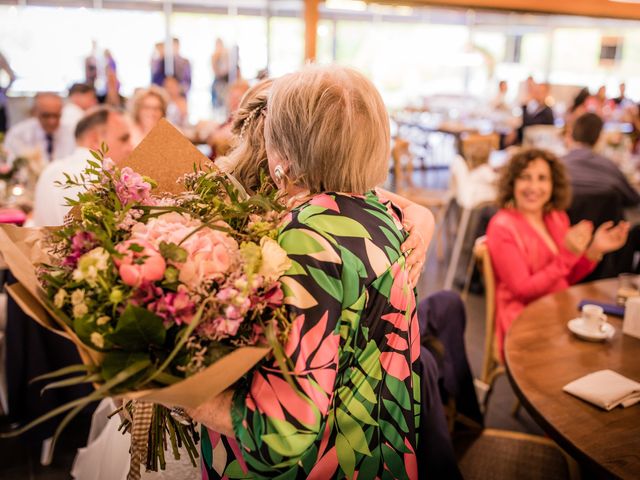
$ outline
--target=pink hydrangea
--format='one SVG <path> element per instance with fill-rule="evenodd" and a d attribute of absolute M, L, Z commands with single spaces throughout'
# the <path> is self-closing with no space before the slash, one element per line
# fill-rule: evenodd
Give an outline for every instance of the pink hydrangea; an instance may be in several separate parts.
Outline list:
<path fill-rule="evenodd" d="M 117 196 L 122 204 L 126 205 L 132 202 L 147 203 L 150 199 L 151 184 L 145 181 L 141 175 L 135 172 L 129 167 L 124 167 L 120 173 L 120 177 L 115 186 Z"/>
<path fill-rule="evenodd" d="M 133 287 L 138 287 L 144 283 L 161 280 L 164 276 L 166 268 L 166 263 L 159 251 L 154 248 L 154 246 L 147 242 L 136 240 L 127 240 L 115 246 L 115 249 L 124 256 L 120 258 L 114 258 L 115 263 L 118 268 L 119 274 L 124 284 Z"/>
<path fill-rule="evenodd" d="M 226 233 L 206 227 L 202 228 L 202 223 L 187 216 L 172 212 L 152 219 L 146 224 L 138 223 L 132 229 L 132 240 L 138 240 L 148 242 L 157 249 L 161 242 L 174 243 L 187 251 L 187 260 L 179 265 L 179 281 L 191 289 L 195 289 L 205 282 L 219 277 L 229 272 L 236 260 L 238 253 L 238 246 L 236 241 Z"/>

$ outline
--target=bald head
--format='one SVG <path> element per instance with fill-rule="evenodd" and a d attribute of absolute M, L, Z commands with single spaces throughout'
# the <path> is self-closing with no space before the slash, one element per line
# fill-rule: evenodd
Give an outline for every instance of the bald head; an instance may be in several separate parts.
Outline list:
<path fill-rule="evenodd" d="M 59 129 L 63 105 L 63 101 L 61 97 L 54 93 L 44 92 L 46 93 L 38 93 L 35 98 L 34 109 L 35 115 L 43 129 L 48 134 L 53 134 Z"/>

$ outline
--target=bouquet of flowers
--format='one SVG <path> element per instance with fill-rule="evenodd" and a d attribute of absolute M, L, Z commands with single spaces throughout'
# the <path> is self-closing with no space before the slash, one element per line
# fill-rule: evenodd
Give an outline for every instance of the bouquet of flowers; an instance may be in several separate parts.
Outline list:
<path fill-rule="evenodd" d="M 181 177 L 182 189 L 178 193 L 158 192 L 154 181 L 128 167 L 118 168 L 107 157 L 104 145 L 80 177 L 66 177 L 65 187 L 87 187 L 76 199 L 68 199 L 73 208 L 64 226 L 47 232 L 38 245 L 48 253 L 47 260 L 34 266 L 41 289 L 40 299 L 55 321 L 77 343 L 86 362 L 40 378 L 67 377 L 45 387 L 54 388 L 87 382 L 97 385 L 93 394 L 60 407 L 26 426 L 22 431 L 63 412 L 67 412 L 55 435 L 88 403 L 109 396 L 126 395 L 121 411 L 124 430 L 132 433 L 132 472 L 144 463 L 149 471 L 164 467 L 164 454 L 169 444 L 177 458 L 183 445 L 195 466 L 198 436 L 194 423 L 159 403 L 193 407 L 229 386 L 271 350 L 285 372 L 287 367 L 281 345 L 289 330 L 279 278 L 291 264 L 276 240 L 283 209 L 274 192 L 266 187 L 250 197 L 232 177 L 214 170 L 194 170 Z M 2 250 L 6 258 L 16 254 Z"/>

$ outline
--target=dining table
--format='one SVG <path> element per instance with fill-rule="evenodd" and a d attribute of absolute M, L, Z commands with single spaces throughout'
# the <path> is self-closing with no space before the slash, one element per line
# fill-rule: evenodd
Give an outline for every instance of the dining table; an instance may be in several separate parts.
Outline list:
<path fill-rule="evenodd" d="M 568 321 L 580 316 L 579 303 L 586 300 L 615 304 L 618 279 L 607 279 L 577 285 L 543 297 L 529 304 L 512 324 L 505 341 L 505 362 L 510 382 L 519 400 L 532 417 L 552 439 L 597 478 L 640 478 L 640 403 L 626 408 L 619 407 L 606 411 L 564 392 L 563 386 L 590 373 L 608 369 L 636 381 L 640 381 L 640 339 L 622 333 L 623 318 L 608 315 L 608 321 L 615 329 L 614 336 L 602 342 L 592 342 L 579 339 L 568 328 Z"/>

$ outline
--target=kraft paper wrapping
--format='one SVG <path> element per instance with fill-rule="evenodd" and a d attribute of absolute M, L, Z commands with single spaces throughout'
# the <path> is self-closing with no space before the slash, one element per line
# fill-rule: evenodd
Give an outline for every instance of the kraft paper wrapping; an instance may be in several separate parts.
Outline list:
<path fill-rule="evenodd" d="M 25 313 L 44 327 L 72 341 L 76 345 L 84 364 L 100 364 L 102 355 L 81 342 L 75 334 L 62 319 L 58 318 L 45 299 L 45 293 L 39 284 L 36 274 L 37 265 L 51 260 L 45 249 L 44 240 L 48 229 L 19 227 L 11 225 L 0 225 L 0 254 L 19 283 L 7 287 L 8 291 Z M 193 171 L 194 165 L 199 167 L 211 162 L 195 146 L 167 121 L 162 120 L 119 167 L 129 166 L 136 172 L 154 179 L 158 184 L 157 192 L 179 193 L 183 187 L 176 182 L 182 175 Z M 148 402 L 179 406 L 185 408 L 195 408 L 232 385 L 269 353 L 271 349 L 264 347 L 244 347 L 234 351 L 206 369 L 178 383 L 165 388 L 128 393 L 126 397 Z"/>

